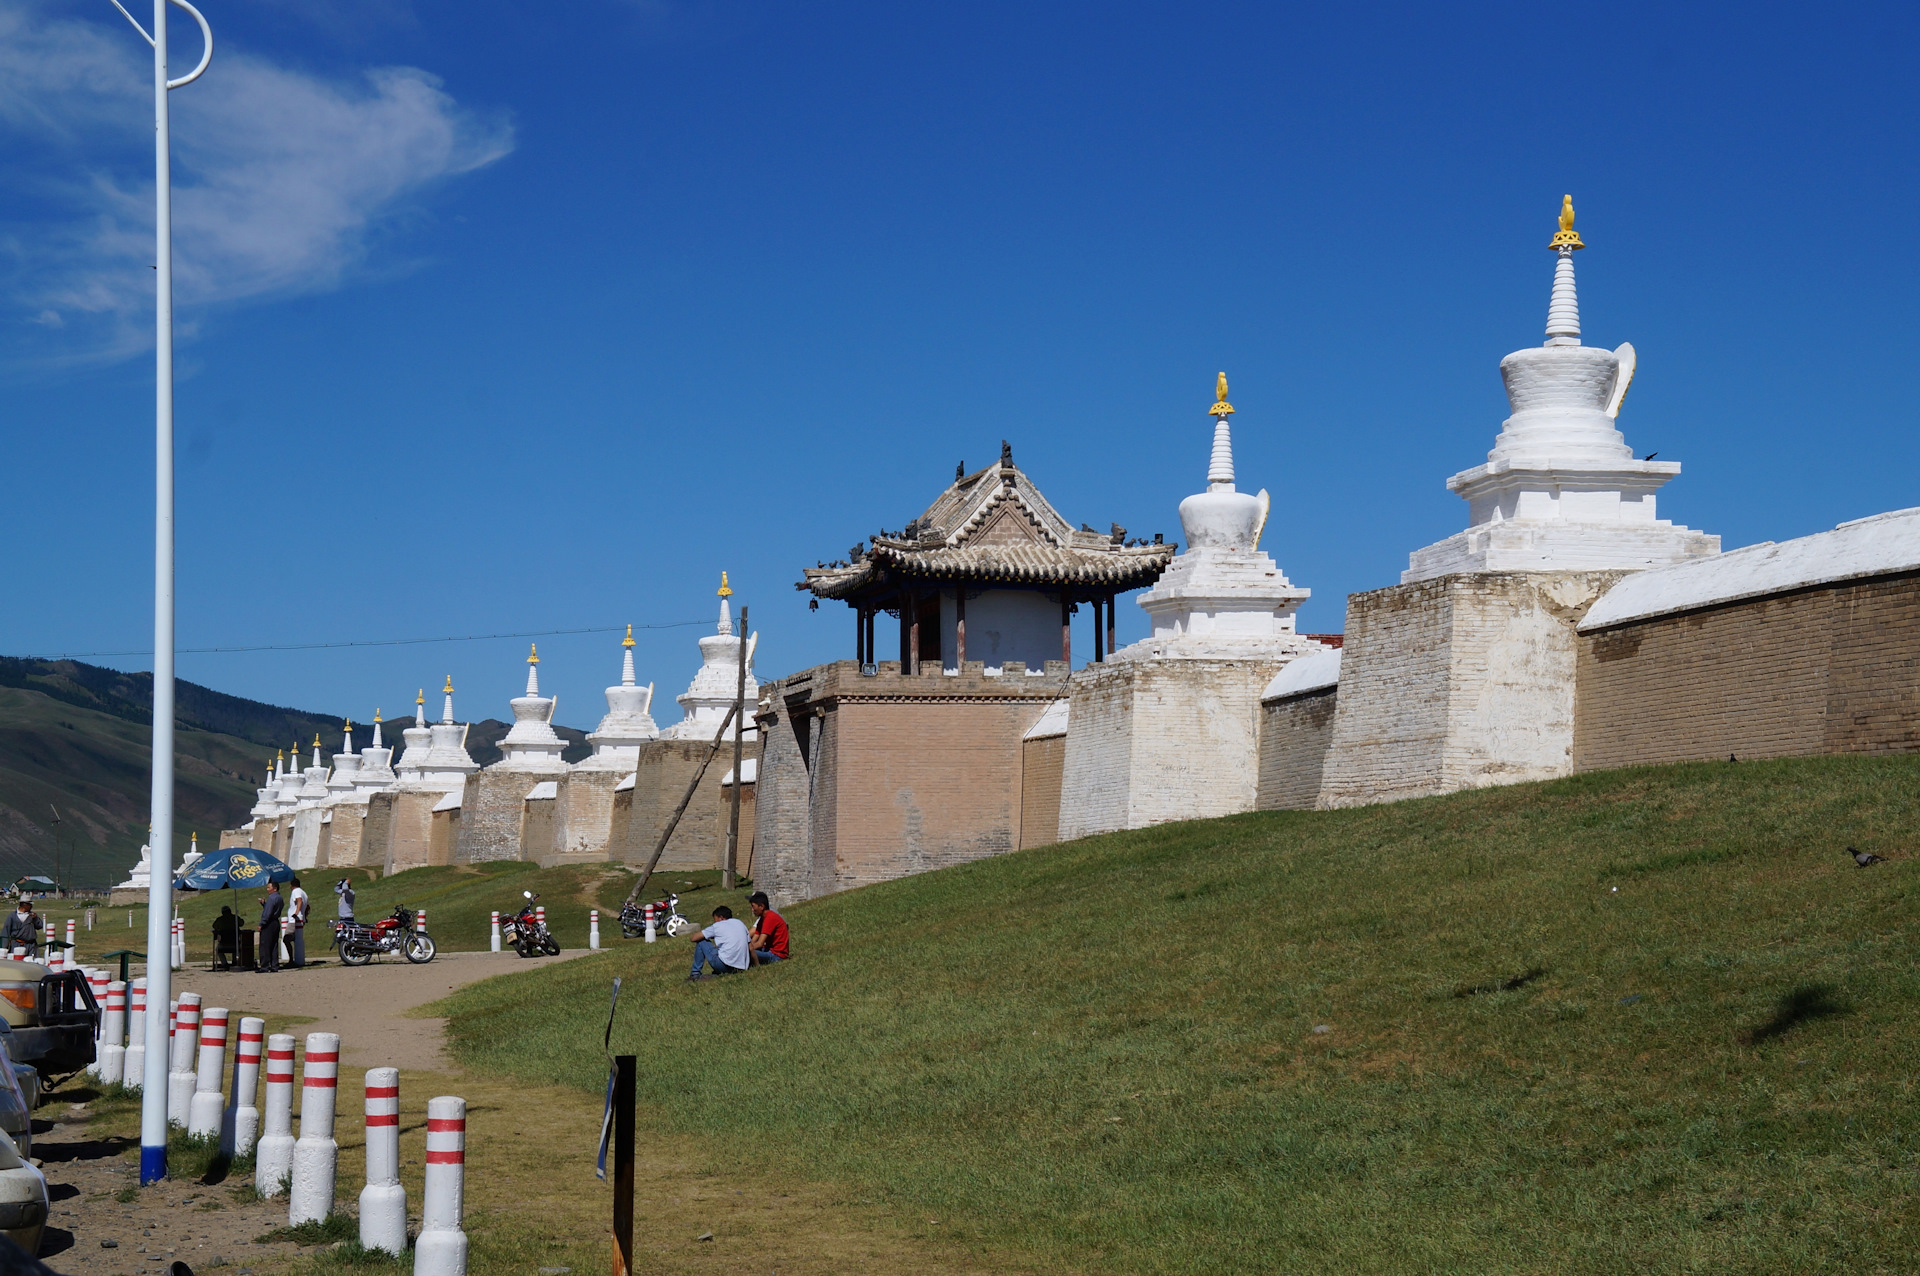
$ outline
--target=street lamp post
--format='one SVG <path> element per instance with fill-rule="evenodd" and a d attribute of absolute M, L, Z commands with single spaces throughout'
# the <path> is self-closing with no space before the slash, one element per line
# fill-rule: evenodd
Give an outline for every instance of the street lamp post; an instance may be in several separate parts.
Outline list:
<path fill-rule="evenodd" d="M 140 1179 L 143 1186 L 165 1178 L 167 1137 L 168 1002 L 171 997 L 171 876 L 173 866 L 175 658 L 173 414 L 173 342 L 169 124 L 168 93 L 201 77 L 210 62 L 213 46 L 209 23 L 188 0 L 154 0 L 153 32 L 149 34 L 117 0 L 110 0 L 153 48 L 156 193 L 156 492 L 151 795 L 151 877 L 147 942 L 146 1041 L 163 1044 L 148 1051 L 142 1081 L 141 1156 Z M 168 79 L 167 4 L 183 8 L 199 25 L 204 45 L 201 60 L 190 73 L 178 79 Z"/>

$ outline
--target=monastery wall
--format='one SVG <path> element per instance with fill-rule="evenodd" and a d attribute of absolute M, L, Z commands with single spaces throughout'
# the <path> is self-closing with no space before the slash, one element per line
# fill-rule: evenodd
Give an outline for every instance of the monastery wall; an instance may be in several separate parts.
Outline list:
<path fill-rule="evenodd" d="M 1142 659 L 1116 661 L 1081 669 L 1071 681 L 1070 728 L 1064 760 L 1059 825 L 1060 840 L 1181 819 L 1205 818 L 1253 810 L 1257 793 L 1261 691 L 1286 661 L 1257 659 Z"/>
<path fill-rule="evenodd" d="M 324 866 L 332 869 L 359 865 L 368 808 L 356 801 L 343 803 L 331 809 L 333 816 Z"/>
<path fill-rule="evenodd" d="M 1581 771 L 1637 764 L 1920 749 L 1920 573 L 1907 572 L 1873 579 L 1809 587 L 1610 626 L 1580 634 L 1574 764 Z"/>
<path fill-rule="evenodd" d="M 640 746 L 633 787 L 617 795 L 626 798 L 623 812 L 616 803 L 614 859 L 644 865 L 712 745 L 710 741 L 658 738 Z M 731 765 L 731 746 L 729 742 L 714 759 L 661 857 L 661 869 L 716 869 L 724 853 L 730 806 L 730 789 L 721 783 Z M 741 844 L 736 853 L 737 865 L 750 856 L 753 833 L 752 808 L 743 794 Z M 753 759 L 759 755 L 759 741 L 750 739 L 744 746 L 744 758 Z"/>
<path fill-rule="evenodd" d="M 756 791 L 755 834 L 759 883 L 779 907 L 808 896 L 812 877 L 811 802 L 813 714 L 806 708 L 804 691 L 800 696 L 797 715 L 786 706 L 787 680 L 764 686 L 766 708 L 755 715 L 762 746 Z"/>
<path fill-rule="evenodd" d="M 1317 807 L 1337 704 L 1338 687 L 1332 686 L 1262 702 L 1256 810 L 1311 809 Z"/>
<path fill-rule="evenodd" d="M 1067 736 L 1063 734 L 1045 737 L 1025 739 L 1022 744 L 1021 812 L 1019 845 L 1021 849 L 1052 844 L 1059 840 L 1060 805 Z"/>
<path fill-rule="evenodd" d="M 611 857 L 616 791 L 624 776 L 619 770 L 576 769 L 559 789 L 560 813 L 555 845 L 539 861 L 544 868 L 560 864 L 605 861 Z M 630 814 L 631 798 L 626 805 Z"/>
<path fill-rule="evenodd" d="M 533 843 L 523 842 L 523 826 L 529 794 L 540 782 L 556 778 L 548 772 L 535 773 L 495 764 L 466 777 L 461 805 L 460 832 L 452 862 L 473 863 L 506 860 L 536 860 L 540 856 Z M 551 853 L 551 834 L 541 845 Z"/>
<path fill-rule="evenodd" d="M 375 797 L 390 795 L 392 800 L 387 841 L 381 849 L 384 861 L 380 866 L 384 876 L 433 863 L 433 807 L 448 795 L 438 790 L 393 789 Z"/>
<path fill-rule="evenodd" d="M 1318 805 L 1341 807 L 1556 777 L 1573 769 L 1575 625 L 1622 571 L 1585 572 L 1456 574 L 1350 596 L 1340 689 Z"/>

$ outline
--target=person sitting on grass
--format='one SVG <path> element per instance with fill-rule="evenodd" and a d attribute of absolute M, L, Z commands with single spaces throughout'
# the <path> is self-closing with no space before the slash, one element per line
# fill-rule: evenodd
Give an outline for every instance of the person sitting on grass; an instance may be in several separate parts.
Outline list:
<path fill-rule="evenodd" d="M 755 919 L 752 931 L 751 956 L 755 963 L 764 965 L 789 960 L 789 928 L 783 918 L 771 909 L 770 900 L 765 892 L 756 891 L 749 896 L 748 902 Z"/>
<path fill-rule="evenodd" d="M 214 940 L 216 969 L 231 969 L 237 955 L 240 920 L 230 907 L 223 906 L 219 917 L 214 920 L 211 929 Z"/>
<path fill-rule="evenodd" d="M 713 911 L 714 921 L 704 929 L 692 932 L 688 937 L 694 944 L 693 964 L 689 982 L 731 973 L 742 973 L 749 967 L 750 937 L 746 925 L 734 918 L 729 907 L 722 905 Z M 711 965 L 712 974 L 703 974 L 702 965 Z"/>

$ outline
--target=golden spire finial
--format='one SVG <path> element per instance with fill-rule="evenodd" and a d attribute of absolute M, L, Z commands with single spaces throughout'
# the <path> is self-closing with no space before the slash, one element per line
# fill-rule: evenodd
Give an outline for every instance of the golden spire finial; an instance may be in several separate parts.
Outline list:
<path fill-rule="evenodd" d="M 321 746 L 320 737 L 317 731 L 313 743 L 313 749 L 318 750 Z"/>
<path fill-rule="evenodd" d="M 538 664 L 539 660 L 537 653 L 537 643 L 530 643 L 530 654 L 527 663 L 532 664 Z"/>
<path fill-rule="evenodd" d="M 731 596 L 733 592 L 728 583 L 728 577 L 727 572 L 723 570 L 721 586 L 718 591 L 718 596 L 724 598 Z"/>
<path fill-rule="evenodd" d="M 1210 416 L 1223 417 L 1233 414 L 1235 410 L 1227 400 L 1228 390 L 1228 384 L 1224 371 L 1218 372 L 1216 387 L 1216 402 L 1210 410 Z"/>
<path fill-rule="evenodd" d="M 632 626 L 630 622 L 626 628 L 626 635 L 622 643 L 622 647 L 631 647 L 635 645 L 635 641 L 632 634 Z"/>
<path fill-rule="evenodd" d="M 452 694 L 454 689 L 450 673 L 447 677 L 444 689 L 444 694 Z"/>
<path fill-rule="evenodd" d="M 1563 204 L 1559 216 L 1559 230 L 1550 243 L 1549 248 L 1554 251 L 1583 249 L 1585 245 L 1573 228 L 1575 216 L 1571 195 L 1567 194 L 1563 196 Z"/>
<path fill-rule="evenodd" d="M 276 750 L 276 762 L 284 762 L 285 752 L 281 750 Z"/>
<path fill-rule="evenodd" d="M 416 701 L 417 705 L 424 705 L 424 689 L 420 688 L 417 694 Z"/>
<path fill-rule="evenodd" d="M 374 721 L 377 725 L 382 722 L 381 711 L 377 706 Z"/>
<path fill-rule="evenodd" d="M 351 718 L 344 719 L 344 730 L 351 731 L 352 727 Z"/>

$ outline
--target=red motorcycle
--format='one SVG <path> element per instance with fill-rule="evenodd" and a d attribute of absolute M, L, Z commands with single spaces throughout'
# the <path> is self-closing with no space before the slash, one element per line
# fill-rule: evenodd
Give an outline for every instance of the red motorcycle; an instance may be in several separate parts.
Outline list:
<path fill-rule="evenodd" d="M 502 937 L 522 958 L 529 958 L 539 954 L 558 955 L 562 949 L 537 914 L 534 903 L 539 895 L 530 891 L 522 891 L 526 902 L 518 913 L 502 919 Z"/>
<path fill-rule="evenodd" d="M 342 964 L 356 966 L 367 965 L 376 954 L 399 952 L 411 963 L 423 964 L 432 960 L 437 950 L 433 940 L 425 932 L 416 929 L 415 913 L 403 907 L 396 907 L 391 915 L 370 926 L 348 921 L 336 921 L 334 944 L 340 950 Z"/>

